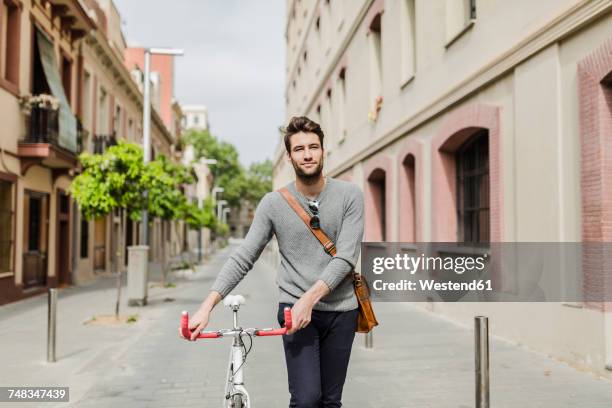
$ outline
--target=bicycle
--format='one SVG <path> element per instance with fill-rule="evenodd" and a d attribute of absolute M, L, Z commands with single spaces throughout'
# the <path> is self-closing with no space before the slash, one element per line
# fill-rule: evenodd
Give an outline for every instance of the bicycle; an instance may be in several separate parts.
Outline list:
<path fill-rule="evenodd" d="M 291 311 L 287 306 L 284 310 L 285 327 L 281 328 L 265 328 L 261 329 L 255 328 L 248 328 L 244 329 L 238 326 L 238 311 L 241 305 L 245 305 L 245 298 L 240 295 L 227 295 L 224 300 L 224 305 L 229 307 L 233 312 L 233 329 L 222 329 L 214 331 L 201 331 L 197 338 L 200 339 L 210 338 L 233 337 L 233 341 L 229 357 L 224 395 L 224 399 L 222 403 L 224 408 L 251 408 L 250 397 L 244 385 L 243 377 L 246 358 L 253 346 L 253 336 L 273 336 L 284 335 L 292 328 Z M 181 332 L 184 337 L 189 337 L 192 333 L 188 327 L 189 317 L 187 312 L 183 310 L 181 320 Z M 248 351 L 241 337 L 248 335 L 250 342 Z"/>

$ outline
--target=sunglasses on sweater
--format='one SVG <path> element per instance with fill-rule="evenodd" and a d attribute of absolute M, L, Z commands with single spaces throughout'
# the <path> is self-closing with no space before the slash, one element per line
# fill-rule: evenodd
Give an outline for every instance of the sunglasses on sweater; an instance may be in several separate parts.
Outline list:
<path fill-rule="evenodd" d="M 310 227 L 314 229 L 319 229 L 320 227 L 320 222 L 318 214 L 319 210 L 319 204 L 317 201 L 313 200 L 309 200 L 308 203 L 309 210 L 311 211 L 313 215 L 310 220 Z"/>

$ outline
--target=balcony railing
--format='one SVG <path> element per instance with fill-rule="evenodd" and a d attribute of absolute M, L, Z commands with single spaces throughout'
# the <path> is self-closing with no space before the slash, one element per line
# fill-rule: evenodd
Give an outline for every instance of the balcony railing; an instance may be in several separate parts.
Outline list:
<path fill-rule="evenodd" d="M 22 143 L 47 143 L 59 147 L 59 111 L 51 107 L 44 107 L 32 106 L 28 121 L 28 131 Z M 88 133 L 83 127 L 80 121 L 77 119 L 77 149 L 76 154 L 83 152 L 83 144 L 87 137 Z"/>
<path fill-rule="evenodd" d="M 58 144 L 59 125 L 58 118 L 58 110 L 51 107 L 46 107 L 32 106 L 29 118 L 29 128 L 24 141 L 26 143 L 49 143 L 57 146 Z"/>
<path fill-rule="evenodd" d="M 113 134 L 107 135 L 93 135 L 93 154 L 103 154 L 106 150 L 108 148 L 117 144 L 117 140 L 114 132 Z"/>
<path fill-rule="evenodd" d="M 25 174 L 31 166 L 38 165 L 53 169 L 56 177 L 63 172 L 73 168 L 77 165 L 77 156 L 82 150 L 82 144 L 86 137 L 86 133 L 77 120 L 76 145 L 69 149 L 60 145 L 59 109 L 51 103 L 44 103 L 50 98 L 41 95 L 36 102 L 26 101 L 24 108 L 24 114 L 27 131 L 24 137 L 19 141 L 17 153 L 21 160 L 21 173 Z M 39 103 L 42 98 L 43 103 Z"/>

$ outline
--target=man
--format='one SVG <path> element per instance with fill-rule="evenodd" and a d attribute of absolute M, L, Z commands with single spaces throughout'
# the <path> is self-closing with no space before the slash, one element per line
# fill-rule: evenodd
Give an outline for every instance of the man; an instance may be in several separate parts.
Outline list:
<path fill-rule="evenodd" d="M 324 248 L 278 191 L 267 193 L 258 205 L 253 222 L 243 243 L 231 256 L 222 268 L 207 297 L 191 320 L 189 327 L 194 331 L 191 340 L 208 324 L 211 311 L 244 277 L 251 268 L 272 236 L 276 235 L 282 260 L 278 274 L 279 295 L 278 322 L 284 326 L 283 310 L 286 305 L 291 307 L 293 327 L 283 339 L 291 398 L 289 407 L 339 407 L 357 322 L 358 308 L 350 273 L 358 259 L 364 226 L 364 203 L 362 191 L 353 184 L 323 176 L 324 149 L 323 144 L 324 135 L 319 125 L 306 117 L 293 117 L 285 129 L 284 141 L 287 152 L 287 159 L 293 166 L 297 179 L 286 186 L 311 216 L 318 219 L 319 227 L 335 242 L 337 253 L 333 258 L 325 252 Z"/>

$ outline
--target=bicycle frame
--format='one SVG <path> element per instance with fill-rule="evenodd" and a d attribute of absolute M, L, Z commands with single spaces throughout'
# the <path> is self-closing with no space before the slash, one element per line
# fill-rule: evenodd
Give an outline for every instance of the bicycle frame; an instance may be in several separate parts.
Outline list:
<path fill-rule="evenodd" d="M 237 324 L 238 318 L 238 308 L 233 309 L 234 321 L 234 326 L 233 330 L 237 332 L 234 336 L 230 352 L 227 370 L 225 391 L 222 406 L 226 408 L 228 401 L 231 403 L 232 399 L 235 394 L 241 394 L 243 397 L 244 408 L 250 408 L 250 397 L 244 385 L 243 376 L 243 366 L 245 361 L 244 348 L 244 344 L 242 340 L 242 334 Z"/>
<path fill-rule="evenodd" d="M 243 335 L 260 336 L 269 336 L 284 335 L 292 326 L 291 311 L 289 307 L 284 309 L 285 321 L 285 327 L 276 329 L 270 328 L 259 329 L 255 328 L 242 329 L 238 324 L 238 312 L 240 305 L 244 304 L 244 297 L 238 295 L 226 297 L 224 304 L 232 309 L 233 313 L 233 328 L 214 331 L 201 331 L 196 339 L 209 338 L 233 337 L 233 341 L 231 346 L 227 368 L 226 381 L 222 406 L 225 407 L 234 407 L 234 396 L 239 394 L 242 398 L 242 408 L 251 408 L 250 397 L 244 383 L 244 365 L 246 357 L 244 353 L 244 344 L 242 338 Z M 184 338 L 189 338 L 192 333 L 188 327 L 189 318 L 187 312 L 183 310 L 181 320 L 181 332 Z"/>

